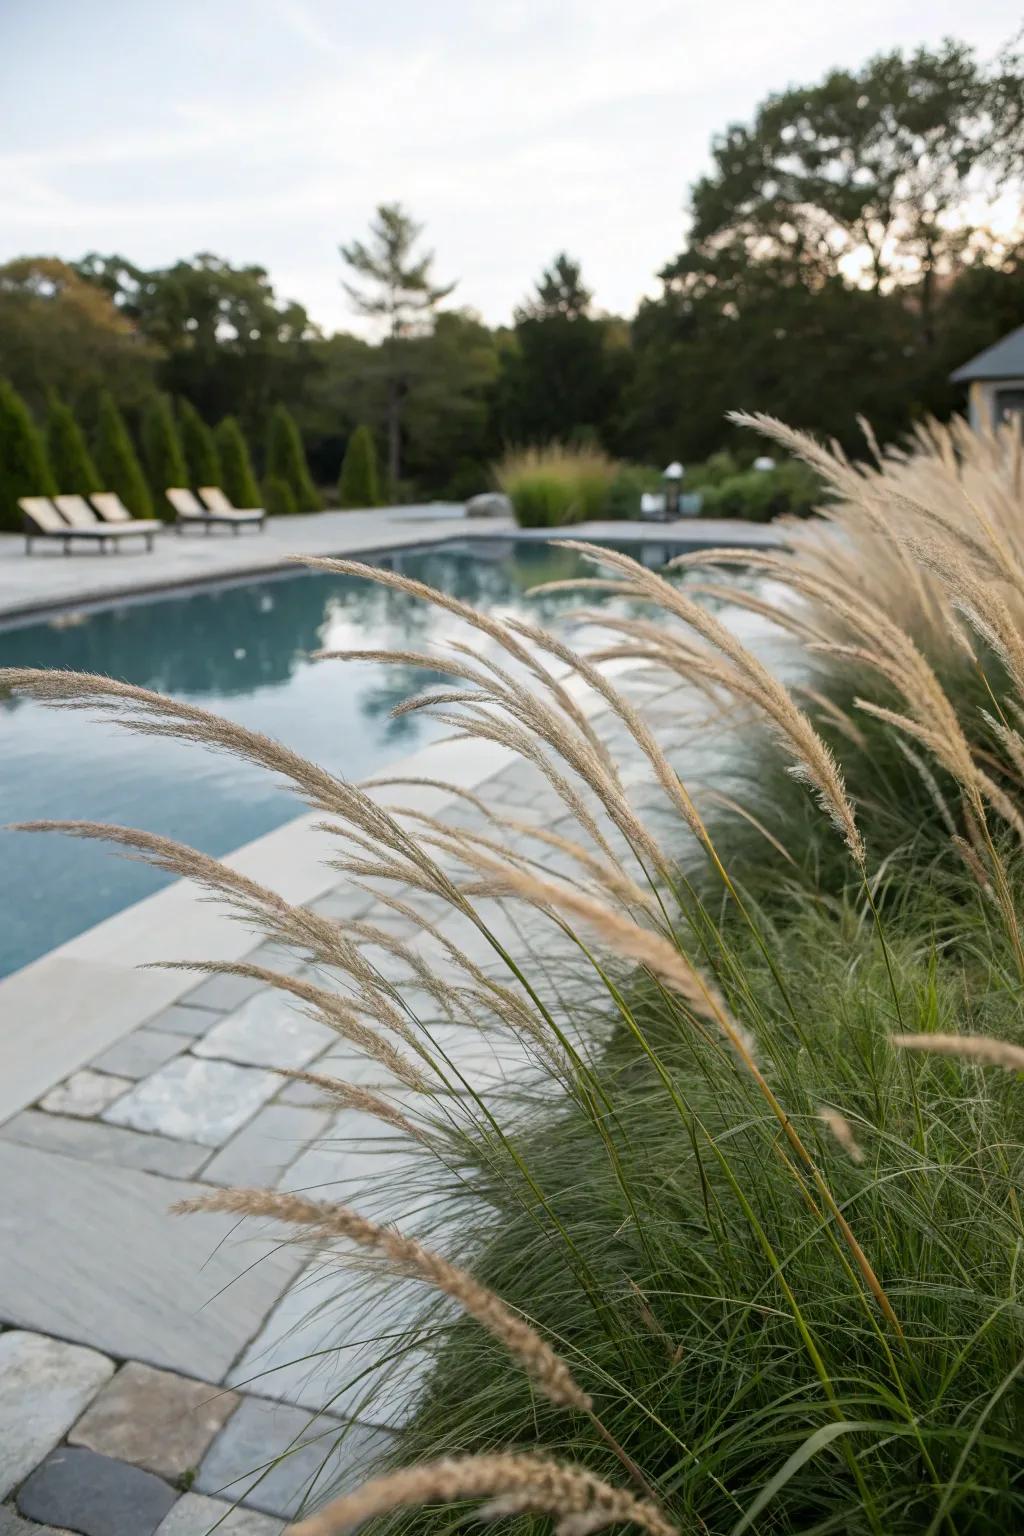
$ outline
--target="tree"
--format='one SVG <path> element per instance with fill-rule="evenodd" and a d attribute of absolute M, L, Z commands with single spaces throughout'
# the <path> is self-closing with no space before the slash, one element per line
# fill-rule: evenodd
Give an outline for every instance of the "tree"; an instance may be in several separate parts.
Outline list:
<path fill-rule="evenodd" d="M 143 519 L 153 517 L 153 505 L 143 472 L 122 416 L 111 394 L 105 390 L 100 399 L 95 455 L 96 467 L 104 489 L 117 493 L 126 507 L 137 518 Z"/>
<path fill-rule="evenodd" d="M 585 438 L 598 441 L 608 448 L 616 448 L 614 416 L 631 364 L 628 329 L 618 320 L 592 318 L 588 312 L 590 296 L 582 281 L 580 265 L 563 254 L 538 279 L 534 296 L 516 311 L 516 326 L 510 343 L 504 351 L 496 405 L 502 438 L 515 444 L 539 444 Z"/>
<path fill-rule="evenodd" d="M 882 293 L 904 283 L 916 287 L 924 342 L 931 344 L 937 279 L 955 268 L 968 238 L 965 226 L 969 197 L 986 190 L 981 167 L 991 157 L 1002 130 L 993 113 L 1009 111 L 1006 95 L 980 69 L 969 47 L 948 40 L 936 52 L 922 47 L 908 57 L 896 52 L 875 57 L 858 71 L 834 70 L 818 85 L 790 89 L 763 102 L 750 126 L 733 125 L 713 143 L 714 170 L 693 188 L 690 248 L 666 275 L 679 276 L 702 268 L 713 275 L 720 260 L 785 261 L 804 285 L 815 288 L 838 275 Z"/>
<path fill-rule="evenodd" d="M 18 505 L 18 498 L 24 496 L 52 495 L 56 490 L 47 460 L 43 441 L 22 398 L 9 383 L 0 379 L 0 527 L 12 531 L 20 529 L 22 515 Z"/>
<path fill-rule="evenodd" d="M 383 322 L 385 329 L 382 351 L 387 397 L 388 491 L 393 497 L 401 476 L 402 426 L 403 403 L 408 387 L 403 343 L 411 336 L 429 326 L 439 304 L 453 291 L 455 284 L 435 285 L 430 275 L 434 257 L 432 252 L 415 255 L 414 250 L 423 230 L 398 203 L 380 205 L 370 228 L 370 242 L 355 241 L 340 247 L 341 256 L 356 275 L 370 285 L 365 287 L 343 284 L 357 312 Z"/>
<path fill-rule="evenodd" d="M 81 430 L 71 408 L 53 395 L 48 412 L 46 446 L 53 479 L 59 491 L 84 495 L 101 490 L 98 474 Z"/>
<path fill-rule="evenodd" d="M 349 439 L 341 469 L 338 488 L 339 504 L 342 508 L 363 508 L 377 506 L 380 502 L 376 449 L 372 433 L 367 426 L 361 425 L 354 430 Z"/>
<path fill-rule="evenodd" d="M 536 290 L 515 313 L 516 322 L 532 319 L 541 320 L 556 318 L 575 320 L 587 316 L 593 295 L 583 286 L 581 265 L 563 252 L 556 257 L 551 267 L 544 270 L 536 285 Z"/>
<path fill-rule="evenodd" d="M 128 318 L 135 330 L 160 352 L 159 383 L 170 395 L 188 398 L 206 421 L 219 420 L 228 413 L 239 414 L 248 432 L 261 431 L 276 400 L 298 398 L 314 365 L 311 348 L 319 334 L 301 304 L 278 298 L 264 268 L 253 265 L 238 267 L 208 252 L 164 269 L 142 270 L 120 256 L 91 254 L 76 269 L 110 297 L 118 313 Z"/>
<path fill-rule="evenodd" d="M 213 433 L 189 401 L 182 400 L 179 409 L 181 446 L 187 470 L 187 482 L 191 487 L 206 486 L 219 486 L 221 482 L 221 469 Z"/>
<path fill-rule="evenodd" d="M 154 395 L 145 405 L 141 427 L 141 438 L 144 464 L 157 507 L 162 515 L 170 519 L 173 514 L 164 494 L 167 488 L 182 487 L 188 484 L 188 472 L 169 399 L 164 395 Z"/>
<path fill-rule="evenodd" d="M 17 388 L 31 409 L 41 416 L 47 409 L 51 394 L 58 393 L 84 422 L 95 423 L 100 391 L 108 387 L 124 405 L 135 406 L 151 388 L 159 350 L 136 333 L 135 327 L 104 292 L 65 263 L 50 257 L 21 257 L 0 267 L 0 352 L 5 377 Z"/>
<path fill-rule="evenodd" d="M 295 499 L 291 487 L 287 481 L 279 477 L 270 476 L 264 481 L 263 494 L 263 506 L 269 516 L 282 516 L 294 514 L 297 510 Z"/>
<path fill-rule="evenodd" d="M 254 508 L 260 504 L 260 493 L 253 470 L 247 442 L 235 416 L 227 416 L 216 427 L 214 435 L 221 468 L 220 484 L 227 497 L 236 508 L 243 509 Z"/>
<path fill-rule="evenodd" d="M 298 511 L 319 511 L 322 503 L 310 476 L 301 437 L 293 417 L 283 405 L 278 405 L 271 415 L 267 447 L 266 470 L 268 480 L 280 479 L 290 487 Z"/>

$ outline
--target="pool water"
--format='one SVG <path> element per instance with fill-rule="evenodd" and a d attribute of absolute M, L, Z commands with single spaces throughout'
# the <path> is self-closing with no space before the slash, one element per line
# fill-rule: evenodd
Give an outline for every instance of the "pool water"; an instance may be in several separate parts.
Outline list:
<path fill-rule="evenodd" d="M 419 713 L 391 719 L 393 706 L 434 679 L 423 670 L 308 659 L 317 648 L 430 649 L 449 636 L 466 637 L 465 626 L 436 608 L 361 579 L 299 572 L 87 610 L 0 630 L 0 665 L 67 668 L 102 673 L 189 701 L 271 735 L 347 779 L 363 779 L 447 730 Z M 304 805 L 264 771 L 197 746 L 141 737 L 77 711 L 56 710 L 10 698 L 0 701 L 0 823 L 47 817 L 117 822 L 170 836 L 220 856 L 302 813 Z M 166 883 L 166 877 L 97 845 L 53 835 L 0 832 L 0 975 L 8 973 Z M 529 586 L 581 573 L 583 563 L 569 551 L 514 541 L 468 541 L 382 556 L 376 561 L 490 611 L 552 621 L 581 600 L 573 592 L 526 600 Z M 661 564 L 670 551 L 654 545 L 641 552 L 648 564 Z"/>

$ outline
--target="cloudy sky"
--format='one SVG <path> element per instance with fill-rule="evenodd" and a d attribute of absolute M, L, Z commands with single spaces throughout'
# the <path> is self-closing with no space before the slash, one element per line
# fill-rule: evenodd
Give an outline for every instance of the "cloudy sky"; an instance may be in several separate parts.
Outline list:
<path fill-rule="evenodd" d="M 120 252 L 142 265 L 161 265 L 202 250 L 267 267 L 279 292 L 304 302 L 315 320 L 329 329 L 357 327 L 340 286 L 338 243 L 362 233 L 377 202 L 400 199 L 426 224 L 439 278 L 460 280 L 455 298 L 494 323 L 505 321 L 543 265 L 562 247 L 579 257 L 600 306 L 628 313 L 681 242 L 686 188 L 706 168 L 709 137 L 731 120 L 746 119 L 765 92 L 816 78 L 832 64 L 856 65 L 878 50 L 959 36 L 990 57 L 1020 26 L 1020 0 L 774 0 L 416 0 L 34 0 L 0 0 L 0 261 L 25 252 L 77 257 L 89 249 Z"/>

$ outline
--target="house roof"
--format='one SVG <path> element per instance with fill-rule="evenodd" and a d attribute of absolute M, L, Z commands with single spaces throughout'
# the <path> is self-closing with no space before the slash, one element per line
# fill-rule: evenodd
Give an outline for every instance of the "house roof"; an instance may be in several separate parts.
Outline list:
<path fill-rule="evenodd" d="M 951 381 L 959 383 L 974 380 L 1002 380 L 1012 378 L 1024 378 L 1024 325 L 1022 325 L 954 371 L 950 376 Z"/>

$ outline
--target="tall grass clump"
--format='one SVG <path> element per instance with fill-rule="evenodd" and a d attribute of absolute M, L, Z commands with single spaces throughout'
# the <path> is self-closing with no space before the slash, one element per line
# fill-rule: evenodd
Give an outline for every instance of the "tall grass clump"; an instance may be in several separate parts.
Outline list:
<path fill-rule="evenodd" d="M 510 451 L 495 468 L 495 479 L 500 489 L 511 499 L 518 523 L 525 527 L 555 527 L 584 521 L 602 516 L 606 508 L 617 467 L 599 448 L 586 446 L 574 447 L 553 444 L 543 448 L 534 447 Z"/>
<path fill-rule="evenodd" d="M 747 423 L 808 462 L 830 490 L 817 519 L 787 526 L 785 547 L 751 552 L 700 551 L 658 575 L 614 550 L 575 544 L 594 574 L 578 581 L 580 639 L 477 610 L 398 573 L 340 559 L 307 562 L 440 607 L 452 627 L 447 650 L 334 652 L 322 661 L 421 668 L 427 685 L 399 709 L 428 711 L 454 734 L 505 746 L 537 786 L 525 812 L 482 790 L 447 801 L 429 780 L 355 785 L 260 735 L 189 704 L 99 676 L 7 669 L 0 688 L 241 757 L 282 778 L 324 819 L 340 870 L 378 901 L 377 916 L 337 921 L 291 904 L 230 866 L 158 835 L 89 823 L 35 824 L 102 840 L 199 884 L 257 932 L 302 953 L 302 971 L 194 961 L 272 985 L 338 1034 L 350 1069 L 305 1075 L 342 1109 L 359 1109 L 397 1155 L 387 1175 L 388 1220 L 371 1214 L 382 1189 L 363 1179 L 342 1203 L 316 1192 L 217 1191 L 189 1205 L 276 1220 L 348 1273 L 337 1282 L 348 1313 L 361 1286 L 420 1301 L 377 1339 L 386 1385 L 408 1383 L 412 1412 L 390 1466 L 301 1521 L 295 1532 L 326 1536 L 373 1517 L 395 1530 L 448 1532 L 464 1512 L 575 1536 L 621 1524 L 653 1533 L 979 1536 L 1024 1528 L 1021 1433 L 1024 1422 L 1024 1059 L 1022 905 L 1024 897 L 1024 490 L 1019 437 L 926 425 L 909 447 L 862 467 L 761 416 Z M 373 1422 L 372 1388 L 341 1346 L 320 1359 L 324 1410 L 361 1382 Z M 414 1389 L 410 1361 L 426 1349 L 431 1369 Z M 587 595 L 608 588 L 616 604 L 590 612 Z"/>

